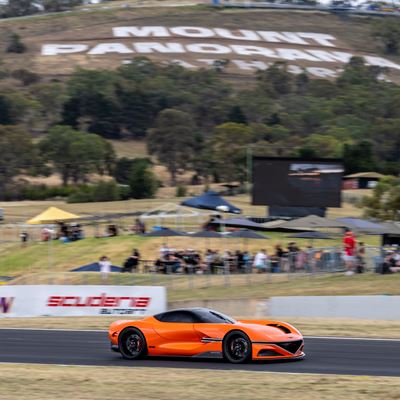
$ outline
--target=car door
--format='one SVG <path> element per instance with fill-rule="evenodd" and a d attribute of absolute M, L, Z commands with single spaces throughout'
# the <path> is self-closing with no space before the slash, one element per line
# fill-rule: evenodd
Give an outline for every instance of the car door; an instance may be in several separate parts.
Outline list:
<path fill-rule="evenodd" d="M 157 347 L 157 352 L 161 355 L 192 355 L 196 349 L 201 344 L 200 339 L 200 335 L 198 331 L 194 329 L 194 324 L 195 320 L 193 315 L 187 311 L 175 311 L 165 313 L 161 319 L 154 325 L 154 329 L 158 335 L 162 338 Z"/>

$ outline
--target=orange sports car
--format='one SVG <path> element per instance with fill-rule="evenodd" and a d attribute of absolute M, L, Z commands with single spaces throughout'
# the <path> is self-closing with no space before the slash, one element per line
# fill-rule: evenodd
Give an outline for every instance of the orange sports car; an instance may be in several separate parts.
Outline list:
<path fill-rule="evenodd" d="M 205 308 L 189 308 L 169 311 L 139 320 L 133 321 L 122 320 L 112 323 L 109 330 L 109 335 L 112 350 L 119 352 L 124 358 L 133 360 L 147 356 L 178 356 L 216 358 L 223 358 L 232 363 L 242 363 L 253 360 L 302 359 L 305 355 L 303 351 L 304 345 L 303 338 L 300 332 L 289 324 L 283 322 L 267 320 L 245 320 L 237 321 L 219 312 Z"/>

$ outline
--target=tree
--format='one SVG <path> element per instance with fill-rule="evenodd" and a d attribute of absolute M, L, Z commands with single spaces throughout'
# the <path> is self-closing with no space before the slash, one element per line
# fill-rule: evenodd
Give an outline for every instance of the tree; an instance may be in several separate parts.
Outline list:
<path fill-rule="evenodd" d="M 274 97 L 279 97 L 287 94 L 291 92 L 293 84 L 294 79 L 292 74 L 288 71 L 286 62 L 278 61 L 273 64 L 267 69 L 258 73 L 258 79 L 262 88 L 268 94 Z"/>
<path fill-rule="evenodd" d="M 0 148 L 2 153 L 0 159 L 0 198 L 3 198 L 7 187 L 12 182 L 13 178 L 23 171 L 27 171 L 35 161 L 35 149 L 30 135 L 21 128 L 13 126 L 0 126 Z"/>
<path fill-rule="evenodd" d="M 129 179 L 130 193 L 131 197 L 137 199 L 150 198 L 154 197 L 158 187 L 158 183 L 154 174 L 151 170 L 147 159 L 135 159 L 129 173 Z"/>
<path fill-rule="evenodd" d="M 388 176 L 381 180 L 374 189 L 372 196 L 364 196 L 361 202 L 362 207 L 364 207 L 364 212 L 366 217 L 378 218 L 384 220 L 400 220 L 400 178 L 398 177 Z"/>
<path fill-rule="evenodd" d="M 40 143 L 40 148 L 42 152 L 53 164 L 57 172 L 61 174 L 64 185 L 67 185 L 71 180 L 76 184 L 80 182 L 86 182 L 88 173 L 96 172 L 102 174 L 111 170 L 115 155 L 112 146 L 106 141 L 100 137 L 94 134 L 89 134 L 73 130 L 70 126 L 56 126 L 51 129 L 49 133 Z"/>
<path fill-rule="evenodd" d="M 209 142 L 209 146 L 213 163 L 213 168 L 216 174 L 221 178 L 228 181 L 238 180 L 244 182 L 247 176 L 246 153 L 248 145 L 252 142 L 253 136 L 253 132 L 250 127 L 243 124 L 231 123 L 225 123 L 215 128 Z"/>
<path fill-rule="evenodd" d="M 43 0 L 42 2 L 44 8 L 46 12 L 57 12 L 67 10 L 72 7 L 83 4 L 83 0 Z"/>
<path fill-rule="evenodd" d="M 0 125 L 9 125 L 14 123 L 12 116 L 11 104 L 10 103 L 8 99 L 4 96 L 0 95 Z"/>
<path fill-rule="evenodd" d="M 303 157 L 307 154 L 308 156 L 325 157 L 339 157 L 341 153 L 341 145 L 340 141 L 331 136 L 318 134 L 310 134 L 304 141 L 304 145 L 300 150 Z"/>
<path fill-rule="evenodd" d="M 354 144 L 345 144 L 343 150 L 343 156 L 346 173 L 351 173 L 363 171 L 369 171 L 375 169 L 376 164 L 373 153 L 373 143 L 367 140 L 363 140 Z"/>
<path fill-rule="evenodd" d="M 50 83 L 38 83 L 31 86 L 30 90 L 32 94 L 36 99 L 39 103 L 42 114 L 44 117 L 45 128 L 53 125 L 60 121 L 62 109 L 67 97 L 65 93 L 65 86 L 60 83 L 56 82 Z"/>
<path fill-rule="evenodd" d="M 79 69 L 71 78 L 68 82 L 68 90 L 69 100 L 65 103 L 63 113 L 63 124 L 70 125 L 79 130 L 98 134 L 104 137 L 111 138 L 118 138 L 120 135 L 120 127 L 118 122 L 119 110 L 115 100 L 115 82 L 117 77 L 115 73 L 108 71 L 98 71 Z"/>
<path fill-rule="evenodd" d="M 9 0 L 6 9 L 6 13 L 8 17 L 15 17 L 33 14 L 38 11 L 38 7 L 34 4 L 37 3 L 33 0 Z"/>
<path fill-rule="evenodd" d="M 360 57 L 355 56 L 350 59 L 349 63 L 345 66 L 342 74 L 338 77 L 337 82 L 337 86 L 354 85 L 368 85 L 372 83 L 376 83 L 380 74 L 382 73 L 383 69 L 377 66 L 370 66 L 366 65 L 364 59 Z"/>
<path fill-rule="evenodd" d="M 196 127 L 190 115 L 181 111 L 173 109 L 167 109 L 160 112 L 156 120 L 155 127 L 148 131 L 147 142 L 150 153 L 156 155 L 160 162 L 165 165 L 170 173 L 172 184 L 176 186 L 176 181 L 177 175 L 180 169 L 188 169 L 193 158 L 193 149 L 196 144 Z"/>
<path fill-rule="evenodd" d="M 384 18 L 374 24 L 372 28 L 372 35 L 380 39 L 384 47 L 386 53 L 395 55 L 399 53 L 400 47 L 400 29 L 399 22 L 397 18 Z"/>
<path fill-rule="evenodd" d="M 240 106 L 236 105 L 233 105 L 235 106 L 232 106 L 228 113 L 227 120 L 228 122 L 232 122 L 244 124 L 247 124 L 247 119 Z"/>

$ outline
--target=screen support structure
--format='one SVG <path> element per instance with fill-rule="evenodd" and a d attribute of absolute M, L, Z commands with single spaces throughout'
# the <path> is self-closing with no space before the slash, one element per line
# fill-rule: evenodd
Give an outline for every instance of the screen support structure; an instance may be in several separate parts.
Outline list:
<path fill-rule="evenodd" d="M 310 215 L 316 215 L 321 217 L 325 217 L 326 213 L 326 207 L 298 207 L 276 206 L 268 206 L 267 209 L 267 216 L 277 218 L 281 217 L 288 218 L 288 217 L 295 218 L 299 218 L 304 217 Z"/>

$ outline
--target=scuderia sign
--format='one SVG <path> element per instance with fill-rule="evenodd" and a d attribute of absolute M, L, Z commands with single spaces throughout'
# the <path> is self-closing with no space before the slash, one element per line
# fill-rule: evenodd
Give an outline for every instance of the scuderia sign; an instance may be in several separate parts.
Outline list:
<path fill-rule="evenodd" d="M 355 55 L 363 57 L 366 64 L 383 67 L 390 71 L 400 70 L 400 65 L 389 60 L 375 55 L 356 53 L 348 50 L 338 43 L 334 36 L 322 33 L 298 32 L 284 32 L 240 29 L 232 30 L 221 28 L 182 26 L 169 27 L 159 26 L 126 26 L 112 28 L 112 36 L 103 38 L 97 42 L 95 38 L 85 39 L 78 41 L 43 44 L 41 52 L 42 56 L 49 58 L 71 57 L 78 64 L 82 64 L 82 57 L 86 60 L 83 64 L 90 64 L 90 60 L 101 57 L 116 58 L 126 64 L 135 56 L 145 56 L 155 61 L 172 62 L 177 63 L 187 68 L 199 68 L 212 65 L 221 60 L 228 60 L 226 71 L 237 73 L 250 73 L 268 68 L 274 61 L 287 61 L 290 73 L 301 73 L 305 68 L 311 76 L 323 78 L 335 78 L 346 63 Z"/>

